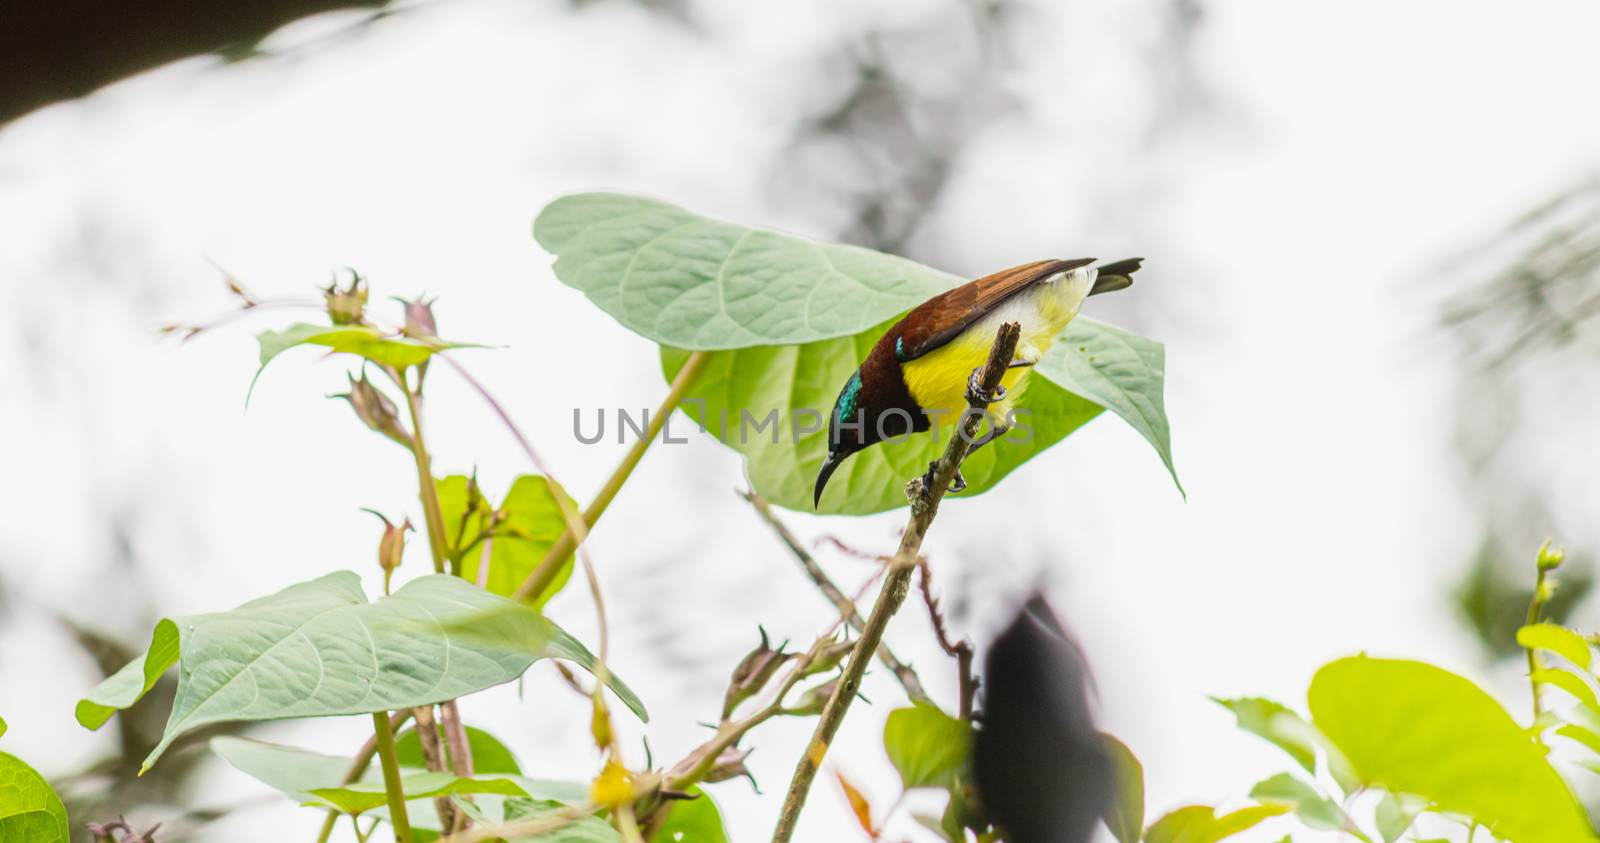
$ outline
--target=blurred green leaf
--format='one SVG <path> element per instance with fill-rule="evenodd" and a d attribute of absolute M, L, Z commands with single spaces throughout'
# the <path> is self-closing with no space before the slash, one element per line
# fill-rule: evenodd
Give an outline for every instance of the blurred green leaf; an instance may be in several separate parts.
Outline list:
<path fill-rule="evenodd" d="M 1196 805 L 1179 808 L 1165 815 L 1150 826 L 1145 833 L 1145 843 L 1214 843 L 1243 832 L 1272 817 L 1287 813 L 1290 808 L 1280 805 L 1255 805 L 1217 817 L 1214 807 Z"/>
<path fill-rule="evenodd" d="M 1164 404 L 1164 348 L 1162 344 L 1113 326 L 1080 316 L 1070 323 L 1064 335 L 1037 365 L 1036 371 L 1069 392 L 1107 409 L 1123 419 L 1154 447 L 1181 493 L 1183 489 L 1173 462 L 1169 427 Z"/>
<path fill-rule="evenodd" d="M 1341 659 L 1319 669 L 1308 692 L 1313 723 L 1342 751 L 1363 783 L 1427 799 L 1440 810 L 1466 815 L 1513 843 L 1595 840 L 1585 812 L 1532 738 L 1495 700 L 1465 678 L 1420 662 L 1361 657 Z"/>
<path fill-rule="evenodd" d="M 674 800 L 667 818 L 650 837 L 650 843 L 729 843 L 719 807 L 710 795 L 696 786 L 687 791 L 696 798 L 685 800 Z"/>
<path fill-rule="evenodd" d="M 483 730 L 469 726 L 465 726 L 473 763 L 472 768 L 475 775 L 505 774 L 521 775 L 521 768 L 514 755 L 502 742 Z M 398 763 L 402 766 L 426 767 L 420 739 L 415 728 L 410 728 L 397 736 L 395 746 Z M 436 724 L 440 739 L 444 740 L 443 724 Z"/>
<path fill-rule="evenodd" d="M 1104 737 L 1116 775 L 1116 787 L 1110 810 L 1105 818 L 1107 827 L 1120 843 L 1139 843 L 1143 826 L 1145 806 L 1144 782 L 1142 765 L 1132 751 L 1122 742 L 1107 733 Z"/>
<path fill-rule="evenodd" d="M 1225 707 L 1235 715 L 1238 727 L 1267 740 L 1286 752 L 1307 772 L 1316 774 L 1316 763 L 1314 729 L 1297 713 L 1283 705 L 1268 699 L 1256 697 L 1231 699 L 1212 697 L 1214 701 Z"/>
<path fill-rule="evenodd" d="M 583 292 L 592 302 L 628 328 L 660 344 L 695 350 L 729 349 L 763 345 L 790 345 L 856 334 L 959 283 L 963 280 L 901 258 L 858 247 L 813 241 L 791 235 L 708 219 L 659 200 L 609 193 L 566 195 L 544 207 L 534 224 L 534 237 L 545 250 L 557 256 L 553 271 L 562 282 Z"/>
<path fill-rule="evenodd" d="M 7 732 L 8 727 L 3 717 L 0 717 L 0 738 Z"/>
<path fill-rule="evenodd" d="M 931 704 L 919 703 L 913 706 L 892 711 L 888 716 L 885 728 L 884 742 L 891 762 L 899 772 L 906 789 L 922 787 L 950 787 L 968 764 L 972 737 L 971 726 L 964 721 L 951 717 Z"/>
<path fill-rule="evenodd" d="M 498 509 L 504 514 L 490 543 L 489 569 L 486 586 L 492 593 L 509 596 L 517 589 L 564 532 L 565 524 L 556 495 L 560 492 L 576 511 L 576 502 L 557 485 L 538 475 L 522 475 L 515 479 Z M 460 561 L 461 576 L 471 582 L 477 582 L 483 544 L 473 544 L 481 537 L 488 517 L 482 512 L 467 513 L 469 479 L 461 475 L 452 475 L 436 481 L 448 545 L 463 550 Z M 570 557 L 563 565 L 550 585 L 531 605 L 539 609 L 569 581 L 573 563 Z M 491 508 L 492 502 L 484 501 Z"/>
<path fill-rule="evenodd" d="M 537 658 L 560 657 L 592 669 L 594 659 L 582 645 L 535 611 L 446 575 L 430 575 L 411 581 L 390 597 L 369 604 L 355 573 L 337 572 L 281 591 L 226 612 L 161 620 L 146 658 L 134 661 L 90 692 L 78 708 L 79 721 L 92 729 L 104 722 L 108 710 L 130 707 L 174 660 L 181 662 L 177 695 L 163 737 L 144 762 L 146 770 L 180 734 L 211 722 L 328 716 L 393 710 L 446 701 L 515 679 Z M 472 635 L 459 635 L 458 627 L 470 620 Z"/>
<path fill-rule="evenodd" d="M 28 765 L 12 755 L 0 752 L 0 841 L 11 843 L 69 843 L 69 829 L 66 811 L 60 799 L 44 778 Z"/>
<path fill-rule="evenodd" d="M 1426 801 L 1417 798 L 1391 792 L 1386 792 L 1380 800 L 1375 810 L 1375 820 L 1381 836 L 1386 843 L 1395 843 L 1410 827 L 1417 816 L 1426 808 Z"/>
<path fill-rule="evenodd" d="M 1308 784 L 1288 773 L 1282 773 L 1255 784 L 1249 794 L 1250 798 L 1269 804 L 1283 805 L 1293 810 L 1303 823 L 1313 829 L 1342 831 L 1369 843 L 1369 838 L 1361 832 L 1338 804 Z"/>
<path fill-rule="evenodd" d="M 1565 724 L 1555 729 L 1556 733 L 1580 743 L 1596 754 L 1600 754 L 1600 735 L 1588 727 L 1577 724 Z"/>
<path fill-rule="evenodd" d="M 1574 631 L 1558 625 L 1546 623 L 1523 626 L 1517 633 L 1516 638 L 1518 644 L 1527 649 L 1541 649 L 1556 653 L 1584 670 L 1590 670 L 1592 662 L 1592 651 L 1583 636 Z"/>

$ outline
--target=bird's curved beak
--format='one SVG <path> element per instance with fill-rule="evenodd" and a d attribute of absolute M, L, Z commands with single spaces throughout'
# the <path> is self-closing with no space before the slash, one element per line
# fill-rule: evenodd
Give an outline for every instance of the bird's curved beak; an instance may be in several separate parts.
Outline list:
<path fill-rule="evenodd" d="M 821 496 L 827 483 L 831 476 L 847 455 L 830 452 L 821 467 L 816 482 L 814 496 L 814 508 L 819 507 Z"/>

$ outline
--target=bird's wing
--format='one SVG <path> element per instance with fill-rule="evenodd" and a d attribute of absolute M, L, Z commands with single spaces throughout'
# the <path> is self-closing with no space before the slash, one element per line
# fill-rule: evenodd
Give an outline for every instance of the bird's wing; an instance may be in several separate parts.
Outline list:
<path fill-rule="evenodd" d="M 1092 263 L 1093 258 L 1068 260 L 1042 260 L 1013 267 L 975 280 L 930 299 L 910 312 L 897 326 L 896 357 L 902 362 L 913 360 L 944 345 L 1011 297 L 1052 275 Z"/>

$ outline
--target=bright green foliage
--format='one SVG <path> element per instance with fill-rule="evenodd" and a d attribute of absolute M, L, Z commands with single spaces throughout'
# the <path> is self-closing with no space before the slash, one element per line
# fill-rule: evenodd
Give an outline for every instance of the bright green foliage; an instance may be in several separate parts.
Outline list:
<path fill-rule="evenodd" d="M 408 800 L 460 794 L 494 794 L 506 796 L 528 796 L 519 786 L 507 779 L 460 778 L 448 773 L 423 771 L 401 776 L 402 791 Z M 387 801 L 385 785 L 380 781 L 311 789 L 308 794 L 314 798 L 306 803 L 333 808 L 345 813 L 358 814 L 384 806 Z"/>
<path fill-rule="evenodd" d="M 714 353 L 680 405 L 692 424 L 701 426 L 746 457 L 746 469 L 754 489 L 772 502 L 791 509 L 811 511 L 814 480 L 827 451 L 827 419 L 839 390 L 888 324 L 859 335 L 796 346 L 768 346 Z M 971 455 L 962 465 L 967 497 L 987 491 L 1018 466 L 1100 414 L 1101 408 L 1066 391 L 1046 378 L 1032 378 L 1019 403 L 1019 421 L 1032 428 L 1026 435 L 1020 428 Z M 936 441 L 931 431 L 900 441 L 886 442 L 853 455 L 834 475 L 817 508 L 821 513 L 868 514 L 905 506 L 904 482 L 924 471 L 946 448 L 950 431 L 947 427 Z M 687 358 L 687 352 L 663 347 L 662 360 L 669 381 Z M 690 429 L 680 416 L 670 430 L 676 438 Z M 773 426 L 766 426 L 764 414 L 773 413 Z M 743 411 L 752 415 L 741 425 Z"/>
<path fill-rule="evenodd" d="M 666 819 L 650 838 L 650 843 L 728 843 L 728 838 L 718 806 L 711 796 L 698 787 L 691 787 L 688 792 L 695 795 L 695 799 L 674 801 Z"/>
<path fill-rule="evenodd" d="M 1325 830 L 1342 830 L 1361 840 L 1370 842 L 1338 804 L 1308 784 L 1288 773 L 1282 773 L 1260 782 L 1253 787 L 1249 794 L 1252 799 L 1268 804 L 1283 805 L 1293 810 L 1303 823 L 1314 829 Z"/>
<path fill-rule="evenodd" d="M 1113 800 L 1105 824 L 1120 843 L 1139 843 L 1143 826 L 1145 803 L 1143 767 L 1131 750 L 1119 740 L 1109 735 L 1103 735 L 1116 774 L 1116 786 Z"/>
<path fill-rule="evenodd" d="M 550 203 L 535 222 L 535 237 L 556 256 L 555 273 L 624 325 L 663 345 L 663 367 L 671 379 L 691 350 L 716 351 L 683 405 L 688 413 L 744 454 L 755 490 L 789 508 L 811 508 L 810 487 L 826 450 L 826 418 L 840 389 L 880 335 L 910 307 L 965 280 L 891 255 L 710 220 L 656 200 L 612 194 L 579 194 Z M 1162 346 L 1081 316 L 1040 365 L 1020 405 L 1031 413 L 1023 421 L 1034 429 L 1031 444 L 1020 431 L 978 454 L 962 470 L 974 495 L 1107 408 L 1123 417 L 1155 446 L 1170 470 L 1171 450 L 1163 403 Z M 824 498 L 821 511 L 862 514 L 903 506 L 902 485 L 943 450 L 921 433 L 905 444 L 878 446 L 844 464 Z M 740 442 L 740 411 L 752 413 L 747 441 Z M 770 430 L 754 430 L 775 410 L 778 443 Z"/>
<path fill-rule="evenodd" d="M 1518 632 L 1516 638 L 1519 645 L 1529 649 L 1542 649 L 1558 654 L 1582 669 L 1590 670 L 1592 661 L 1592 651 L 1583 636 L 1572 630 L 1553 624 L 1542 623 L 1522 627 Z"/>
<path fill-rule="evenodd" d="M 1213 697 L 1214 701 L 1229 709 L 1236 717 L 1238 727 L 1266 739 L 1292 756 L 1306 771 L 1315 774 L 1316 760 L 1314 730 L 1294 711 L 1276 702 L 1263 698 L 1246 698 L 1228 699 Z"/>
<path fill-rule="evenodd" d="M 592 302 L 630 329 L 658 343 L 687 349 L 710 350 L 803 343 L 858 333 L 956 284 L 962 280 L 897 257 L 857 247 L 825 243 L 704 218 L 662 201 L 618 194 L 594 193 L 567 196 L 550 203 L 534 222 L 534 236 L 543 248 L 558 256 L 554 270 L 560 281 L 585 293 Z"/>
<path fill-rule="evenodd" d="M 537 474 L 517 477 L 497 509 L 503 514 L 490 545 L 489 569 L 486 586 L 492 593 L 509 596 L 517 589 L 564 532 L 566 524 L 555 494 L 561 493 L 576 511 L 576 502 L 557 485 Z M 486 500 L 469 514 L 468 477 L 453 475 L 436 481 L 448 547 L 459 554 L 461 576 L 471 582 L 478 582 L 483 547 L 480 538 L 494 505 Z M 573 563 L 569 558 L 546 589 L 531 605 L 540 608 L 569 581 Z"/>
<path fill-rule="evenodd" d="M 1597 839 L 1580 804 L 1545 757 L 1544 749 L 1491 697 L 1465 678 L 1421 662 L 1354 657 L 1329 663 L 1315 675 L 1308 695 L 1313 723 L 1341 750 L 1361 782 L 1429 800 L 1440 811 L 1462 814 L 1493 830 L 1497 837 L 1515 843 L 1575 843 Z"/>
<path fill-rule="evenodd" d="M 483 730 L 467 725 L 466 730 L 473 763 L 472 769 L 476 775 L 501 774 L 521 775 L 521 768 L 514 755 L 502 742 Z M 400 766 L 425 767 L 425 762 L 420 740 L 415 728 L 410 728 L 396 737 L 396 756 Z M 443 742 L 444 734 L 443 725 L 435 724 Z"/>
<path fill-rule="evenodd" d="M 3 717 L 0 717 L 0 736 L 3 736 L 6 732 L 8 728 L 7 724 Z"/>
<path fill-rule="evenodd" d="M 25 763 L 10 754 L 0 753 L 0 843 L 68 843 L 69 830 L 66 810 L 59 797 L 44 779 Z"/>
<path fill-rule="evenodd" d="M 919 703 L 914 706 L 895 710 L 887 718 L 884 740 L 890 760 L 899 772 L 906 789 L 922 787 L 950 787 L 967 765 L 972 737 L 971 727 L 967 722 L 951 717 L 931 704 Z"/>
<path fill-rule="evenodd" d="M 1418 816 L 1426 807 L 1426 802 L 1411 796 L 1386 792 L 1380 800 L 1375 811 L 1375 821 L 1380 834 L 1385 843 L 1395 843 L 1410 827 Z"/>
<path fill-rule="evenodd" d="M 229 612 L 166 619 L 159 623 L 149 652 L 97 686 L 78 707 L 79 721 L 89 728 L 99 727 L 113 709 L 125 708 L 136 702 L 174 661 L 182 664 L 173 710 L 162 739 L 144 762 L 147 769 L 180 734 L 208 723 L 342 715 L 394 710 L 445 701 L 515 679 L 538 657 L 562 657 L 592 670 L 593 658 L 582 645 L 535 611 L 451 577 L 436 575 L 415 579 L 390 597 L 369 604 L 355 573 L 339 572 L 285 589 Z M 642 716 L 642 707 L 618 680 L 611 687 Z M 453 633 L 457 626 L 471 622 L 471 637 Z"/>
<path fill-rule="evenodd" d="M 1212 807 L 1196 805 L 1176 809 L 1153 823 L 1145 832 L 1144 843 L 1215 843 L 1248 830 L 1268 819 L 1288 812 L 1289 808 L 1282 805 L 1258 805 L 1240 809 L 1218 817 Z"/>

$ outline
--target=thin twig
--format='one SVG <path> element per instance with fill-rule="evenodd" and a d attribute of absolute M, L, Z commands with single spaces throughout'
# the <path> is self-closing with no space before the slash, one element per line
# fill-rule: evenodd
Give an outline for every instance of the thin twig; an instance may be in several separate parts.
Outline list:
<path fill-rule="evenodd" d="M 773 838 L 773 843 L 787 843 L 792 838 L 808 792 L 833 738 L 858 691 L 867 664 L 880 643 L 889 621 L 905 600 L 923 540 L 943 498 L 970 447 L 986 409 L 987 403 L 969 394 L 969 412 L 964 414 L 942 457 L 934 467 L 931 487 L 916 478 L 908 484 L 908 495 L 911 499 L 911 515 L 883 586 L 863 628 L 844 673 L 823 710 L 819 723 L 797 766 Z M 993 394 L 1013 357 L 1020 331 L 1018 323 L 1006 323 L 1001 327 L 977 381 L 985 394 Z"/>
<path fill-rule="evenodd" d="M 854 601 L 841 591 L 806 548 L 772 510 L 765 498 L 752 490 L 740 493 L 775 532 L 789 549 L 811 580 L 828 600 L 833 603 L 851 629 L 859 633 L 863 626 L 863 621 Z M 878 648 L 877 656 L 897 678 L 912 701 L 924 701 L 930 699 L 912 666 L 897 658 L 885 643 Z"/>
<path fill-rule="evenodd" d="M 972 719 L 976 694 L 980 681 L 973 670 L 974 650 L 970 640 L 953 640 L 949 634 L 937 599 L 932 592 L 930 565 L 924 557 L 919 563 L 920 573 L 920 590 L 937 640 L 942 650 L 957 660 L 959 699 L 959 715 L 962 720 Z"/>
<path fill-rule="evenodd" d="M 426 768 L 433 772 L 447 772 L 440 737 L 440 732 L 433 714 L 432 706 L 420 706 L 413 709 L 413 715 L 416 722 L 416 732 Z M 434 806 L 439 819 L 441 828 L 450 828 L 454 826 L 456 809 L 448 795 L 434 796 Z"/>

